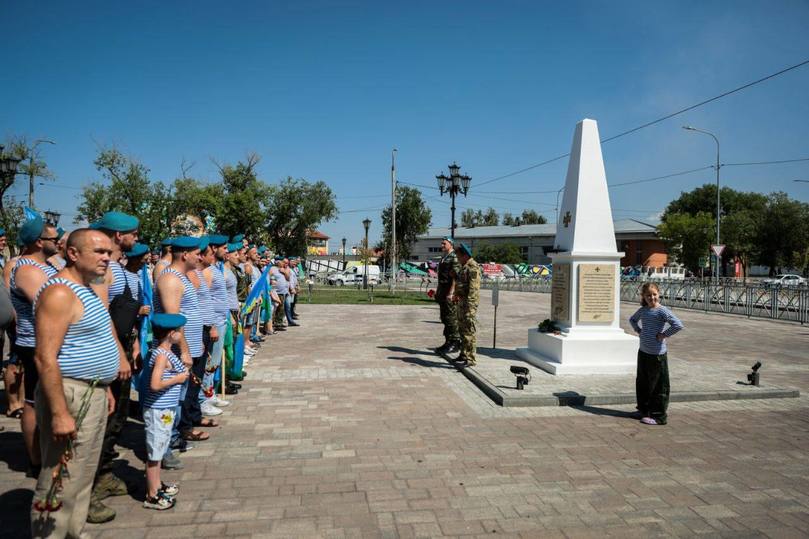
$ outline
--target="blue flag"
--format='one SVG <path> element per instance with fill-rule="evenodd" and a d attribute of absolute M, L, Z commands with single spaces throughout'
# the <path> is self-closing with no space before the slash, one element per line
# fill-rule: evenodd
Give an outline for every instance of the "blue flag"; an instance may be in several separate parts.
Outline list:
<path fill-rule="evenodd" d="M 34 210 L 29 207 L 25 206 L 27 207 L 24 207 L 24 216 L 26 221 L 28 221 L 34 219 L 40 215 Z"/>
<path fill-rule="evenodd" d="M 139 394 L 143 394 L 151 374 L 148 367 L 150 322 L 153 306 L 153 291 L 149 273 L 148 266 L 144 265 L 141 271 L 140 277 L 142 282 L 141 287 L 143 305 L 150 305 L 150 313 L 141 319 L 140 334 L 141 355 L 143 363 L 142 369 L 136 382 L 136 389 Z"/>
<path fill-rule="evenodd" d="M 266 283 L 268 280 L 269 271 L 271 266 L 268 265 L 264 270 L 258 280 L 252 288 L 245 301 L 241 311 L 242 316 L 252 311 L 258 298 L 261 296 L 265 289 Z"/>

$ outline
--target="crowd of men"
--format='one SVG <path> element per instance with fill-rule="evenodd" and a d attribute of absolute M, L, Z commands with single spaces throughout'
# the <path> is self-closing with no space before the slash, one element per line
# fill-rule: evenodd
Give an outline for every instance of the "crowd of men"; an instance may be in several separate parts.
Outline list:
<path fill-rule="evenodd" d="M 222 408 L 231 404 L 224 397 L 237 395 L 252 357 L 268 335 L 299 325 L 296 307 L 300 272 L 297 258 L 270 257 L 268 248 L 252 244 L 242 235 L 179 236 L 161 241 L 159 253 L 138 242 L 138 218 L 119 212 L 109 212 L 87 228 L 66 232 L 36 217 L 25 222 L 18 233 L 20 256 L 7 260 L 0 256 L 6 288 L 0 287 L 0 325 L 4 322 L 11 352 L 4 371 L 9 417 L 19 417 L 29 463 L 28 475 L 38 478 L 30 514 L 34 537 L 79 537 L 86 522 L 105 522 L 115 518 L 115 511 L 102 503 L 107 497 L 126 494 L 129 489 L 115 471 L 116 445 L 129 417 L 143 413 L 149 460 L 160 469 L 181 469 L 179 454 L 208 439 Z M 170 509 L 178 492 L 176 485 L 159 482 L 156 488 L 148 488 L 144 507 Z M 167 406 L 156 427 L 146 419 L 143 403 Z M 130 392 L 136 389 L 140 406 L 130 403 Z M 0 252 L 5 252 L 5 232 L 0 229 Z"/>

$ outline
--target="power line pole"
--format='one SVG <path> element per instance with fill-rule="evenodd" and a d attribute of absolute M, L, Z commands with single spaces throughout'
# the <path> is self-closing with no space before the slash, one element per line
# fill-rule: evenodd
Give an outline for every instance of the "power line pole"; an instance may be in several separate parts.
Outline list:
<path fill-rule="evenodd" d="M 392 198 L 391 227 L 392 231 L 391 238 L 391 291 L 395 291 L 398 274 L 396 242 L 396 178 L 395 159 L 397 151 L 395 147 L 392 151 L 391 182 Z"/>
<path fill-rule="evenodd" d="M 29 185 L 28 206 L 32 209 L 34 209 L 34 187 L 35 173 L 36 171 L 34 166 L 35 148 L 41 143 L 48 143 L 54 145 L 55 142 L 43 139 L 40 139 L 35 141 L 30 150 L 29 159 Z"/>

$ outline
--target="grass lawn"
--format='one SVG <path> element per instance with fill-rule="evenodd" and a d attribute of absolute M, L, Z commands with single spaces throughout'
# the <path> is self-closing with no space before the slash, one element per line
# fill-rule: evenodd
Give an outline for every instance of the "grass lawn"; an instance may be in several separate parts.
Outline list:
<path fill-rule="evenodd" d="M 365 304 L 370 303 L 368 290 L 341 287 L 313 288 L 311 299 L 311 304 Z M 374 304 L 389 305 L 423 305 L 434 303 L 432 299 L 427 296 L 426 292 L 400 291 L 392 294 L 386 289 L 375 289 L 372 294 Z M 309 299 L 308 291 L 303 289 L 298 299 L 298 303 L 307 303 Z"/>

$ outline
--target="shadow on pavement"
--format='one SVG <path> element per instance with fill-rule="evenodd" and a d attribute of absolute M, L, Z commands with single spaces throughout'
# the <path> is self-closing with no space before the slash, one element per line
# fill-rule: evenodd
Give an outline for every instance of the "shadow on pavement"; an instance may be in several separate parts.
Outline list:
<path fill-rule="evenodd" d="M 409 356 L 411 357 L 388 356 L 388 359 L 396 360 L 401 361 L 407 363 L 418 365 L 431 368 L 437 368 L 450 369 L 454 367 L 442 361 L 441 362 L 426 360 L 421 358 L 415 357 Z"/>
<path fill-rule="evenodd" d="M 25 489 L 17 488 L 0 494 L 0 522 L 2 522 L 2 527 L 0 530 L 0 537 L 18 538 L 31 536 L 30 521 L 30 515 L 33 492 L 31 489 Z"/>
<path fill-rule="evenodd" d="M 498 359 L 521 360 L 516 354 L 516 350 L 492 348 L 477 347 L 477 354 L 485 356 L 491 358 Z"/>
<path fill-rule="evenodd" d="M 0 431 L 0 462 L 5 462 L 10 470 L 17 472 L 25 472 L 27 469 L 28 461 L 22 435 L 20 432 Z"/>
<path fill-rule="evenodd" d="M 570 407 L 581 411 L 595 415 L 604 416 L 632 419 L 638 419 L 639 417 L 636 412 L 630 412 L 621 410 L 617 410 L 586 405 L 570 405 Z"/>

